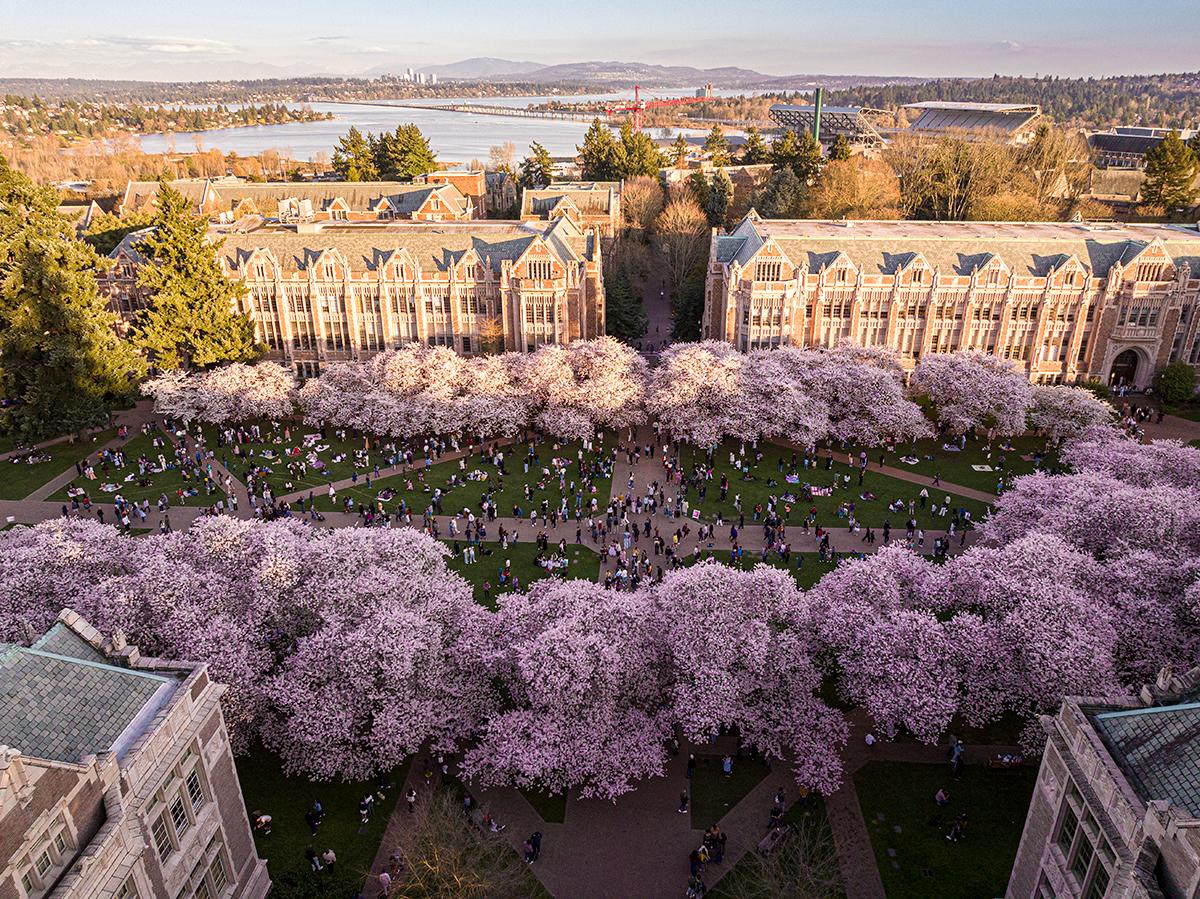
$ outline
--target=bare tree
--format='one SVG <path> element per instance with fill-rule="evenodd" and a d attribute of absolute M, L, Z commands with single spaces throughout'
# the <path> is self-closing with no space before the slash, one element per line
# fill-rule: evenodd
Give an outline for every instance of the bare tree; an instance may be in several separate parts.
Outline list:
<path fill-rule="evenodd" d="M 846 892 L 831 831 L 825 816 L 813 813 L 793 823 L 784 844 L 773 854 L 764 858 L 752 852 L 719 883 L 720 892 L 729 899 L 844 899 Z"/>
<path fill-rule="evenodd" d="M 622 213 L 626 227 L 637 229 L 644 233 L 650 229 L 664 208 L 665 198 L 663 189 L 658 179 L 650 176 L 639 176 L 627 180 L 624 184 L 621 199 Z"/>
<path fill-rule="evenodd" d="M 707 250 L 708 224 L 707 217 L 691 196 L 681 195 L 668 202 L 655 221 L 654 227 L 660 254 L 667 270 L 668 280 L 673 293 L 678 293 L 685 280 L 703 260 Z"/>
<path fill-rule="evenodd" d="M 514 172 L 516 149 L 515 144 L 509 140 L 499 145 L 490 146 L 487 168 L 492 171 L 501 171 Z"/>
<path fill-rule="evenodd" d="M 397 852 L 401 865 L 390 895 L 399 899 L 505 899 L 533 894 L 532 876 L 516 852 L 504 837 L 481 830 L 466 819 L 456 798 L 447 791 L 438 791 L 419 803 L 415 813 L 408 817 Z"/>
<path fill-rule="evenodd" d="M 963 220 L 975 218 L 974 208 L 981 200 L 1007 188 L 1015 168 L 1015 158 L 1012 149 L 994 137 L 963 133 L 933 138 L 899 135 L 885 153 L 885 158 L 900 178 L 902 205 L 907 217 L 940 220 Z"/>
<path fill-rule="evenodd" d="M 830 219 L 895 219 L 901 215 L 901 200 L 897 174 L 887 163 L 862 156 L 855 156 L 848 159 L 830 161 L 824 168 L 809 194 L 809 213 L 813 218 Z"/>

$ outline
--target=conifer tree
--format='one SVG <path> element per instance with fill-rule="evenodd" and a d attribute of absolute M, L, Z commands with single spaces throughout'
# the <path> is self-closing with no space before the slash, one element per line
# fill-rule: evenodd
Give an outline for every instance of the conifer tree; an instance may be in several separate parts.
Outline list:
<path fill-rule="evenodd" d="M 76 238 L 73 226 L 55 210 L 59 199 L 52 189 L 38 187 L 0 158 L 0 394 L 7 402 L 0 406 L 0 431 L 29 442 L 105 422 L 113 405 L 129 397 L 145 367 L 130 345 L 116 336 L 116 318 L 97 289 L 96 275 L 107 264 L 91 247 Z"/>
<path fill-rule="evenodd" d="M 550 184 L 552 179 L 553 160 L 547 150 L 539 143 L 535 141 L 530 146 L 530 152 L 521 163 L 519 177 L 519 184 L 525 188 L 540 188 Z"/>
<path fill-rule="evenodd" d="M 741 162 L 745 165 L 754 165 L 766 163 L 770 161 L 771 152 L 760 131 L 752 125 L 746 129 L 746 140 L 741 150 Z"/>
<path fill-rule="evenodd" d="M 807 131 L 799 135 L 790 130 L 785 130 L 771 145 L 771 163 L 777 171 L 785 167 L 791 169 L 801 184 L 807 184 L 819 173 L 823 164 L 820 147 Z"/>
<path fill-rule="evenodd" d="M 138 276 L 138 286 L 148 293 L 145 308 L 138 312 L 133 325 L 134 342 L 160 368 L 196 367 L 204 368 L 227 362 L 251 361 L 260 355 L 250 320 L 236 309 L 236 301 L 246 293 L 243 283 L 230 280 L 222 271 L 215 256 L 220 245 L 208 241 L 206 221 L 192 214 L 188 200 L 164 182 L 159 189 L 152 232 L 136 246 L 143 259 Z"/>
<path fill-rule="evenodd" d="M 622 267 L 605 281 L 605 333 L 627 342 L 641 338 L 646 333 L 648 321 L 640 299 L 636 294 L 628 274 Z"/>
<path fill-rule="evenodd" d="M 723 133 L 718 125 L 714 125 L 705 140 L 704 149 L 714 167 L 723 167 L 729 165 L 731 161 L 730 147 Z"/>
<path fill-rule="evenodd" d="M 828 159 L 831 161 L 840 161 L 849 159 L 851 155 L 851 151 L 849 143 L 844 134 L 839 133 L 835 136 L 828 153 Z"/>
<path fill-rule="evenodd" d="M 620 129 L 620 139 L 617 155 L 617 175 L 621 180 L 641 176 L 657 176 L 664 163 L 663 158 L 652 138 L 647 133 L 635 131 L 630 122 L 625 122 Z"/>
<path fill-rule="evenodd" d="M 609 128 L 604 125 L 596 117 L 586 133 L 582 144 L 577 147 L 583 179 L 590 181 L 601 181 L 616 180 L 618 176 L 616 143 Z"/>
<path fill-rule="evenodd" d="M 1195 204 L 1198 192 L 1195 183 L 1200 167 L 1200 161 L 1187 144 L 1181 140 L 1178 132 L 1172 131 L 1145 155 L 1145 169 L 1146 177 L 1142 187 L 1142 193 L 1145 204 L 1163 207 L 1169 211 L 1186 210 Z"/>
<path fill-rule="evenodd" d="M 379 175 L 370 143 L 356 127 L 351 127 L 347 134 L 340 139 L 334 151 L 332 161 L 333 167 L 340 177 L 348 181 L 371 181 L 378 180 Z"/>
<path fill-rule="evenodd" d="M 668 157 L 673 166 L 677 168 L 681 168 L 685 166 L 689 152 L 689 143 L 681 132 L 676 137 L 672 144 L 668 153 Z"/>
<path fill-rule="evenodd" d="M 734 188 L 731 180 L 725 170 L 721 167 L 714 175 L 709 189 L 708 200 L 705 210 L 710 225 L 714 227 L 723 227 L 733 198 Z"/>

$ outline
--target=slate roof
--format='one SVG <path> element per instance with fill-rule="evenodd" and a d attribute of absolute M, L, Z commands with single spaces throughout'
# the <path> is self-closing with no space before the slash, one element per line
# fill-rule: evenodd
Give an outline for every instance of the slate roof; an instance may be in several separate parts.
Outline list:
<path fill-rule="evenodd" d="M 107 664 L 107 656 L 85 640 L 74 631 L 61 622 L 56 622 L 49 631 L 33 644 L 32 648 L 54 654 L 103 664 Z"/>
<path fill-rule="evenodd" d="M 1125 773 L 1131 785 L 1144 801 L 1166 800 L 1200 819 L 1200 702 L 1178 705 L 1097 713 L 1094 722 L 1113 758 Z"/>
<path fill-rule="evenodd" d="M 224 241 L 219 253 L 230 267 L 236 266 L 258 249 L 269 250 L 288 274 L 303 270 L 328 249 L 336 249 L 344 254 L 353 272 L 372 271 L 387 263 L 394 251 L 407 250 L 423 269 L 444 271 L 454 265 L 472 248 L 484 262 L 490 258 L 493 269 L 498 271 L 504 260 L 515 262 L 540 235 L 565 264 L 593 256 L 592 240 L 569 220 L 561 219 L 549 227 L 536 223 L 508 223 L 503 225 L 444 223 L 393 224 L 382 227 L 344 226 L 323 228 L 315 233 L 302 233 L 286 228 L 264 228 L 244 233 L 212 232 L 214 239 Z"/>
<path fill-rule="evenodd" d="M 86 658 L 0 643 L 0 743 L 16 748 L 27 756 L 76 764 L 86 755 L 118 748 L 119 739 L 144 711 L 153 712 L 169 698 L 177 682 L 167 677 L 118 667 Z M 52 629 L 44 645 L 82 653 L 82 648 Z"/>
<path fill-rule="evenodd" d="M 896 221 L 844 222 L 793 220 L 764 220 L 756 224 L 744 220 L 731 234 L 717 237 L 716 254 L 717 261 L 747 263 L 764 240 L 771 237 L 795 266 L 806 261 L 812 273 L 829 264 L 842 252 L 866 275 L 893 274 L 919 254 L 933 267 L 948 275 L 969 275 L 992 255 L 1000 257 L 1019 277 L 1043 276 L 1073 255 L 1093 274 L 1103 277 L 1117 260 L 1127 262 L 1157 237 L 1177 264 L 1188 261 L 1193 273 L 1200 274 L 1200 233 L 1194 227 L 1158 225 L 1094 225 L 1071 223 L 1016 223 Z"/>
<path fill-rule="evenodd" d="M 140 208 L 157 195 L 160 185 L 158 181 L 129 181 L 120 206 L 125 211 Z M 206 179 L 184 179 L 171 182 L 171 186 L 198 209 L 203 201 L 210 182 Z"/>
<path fill-rule="evenodd" d="M 315 182 L 309 183 L 277 182 L 257 183 L 247 182 L 232 184 L 216 183 L 211 186 L 221 209 L 228 209 L 237 203 L 251 200 L 261 213 L 268 214 L 274 210 L 279 202 L 290 199 L 309 200 L 315 209 L 324 210 L 338 197 L 344 200 L 352 211 L 364 212 L 372 209 L 385 197 L 403 214 L 409 214 L 418 208 L 431 193 L 436 193 L 455 205 L 456 210 L 461 212 L 466 200 L 457 188 L 450 184 L 416 184 L 404 182 Z"/>
<path fill-rule="evenodd" d="M 547 215 L 563 197 L 567 197 L 582 214 L 607 215 L 611 210 L 611 191 L 616 192 L 621 185 L 617 182 L 562 182 L 539 189 L 525 189 L 522 196 L 522 215 Z"/>

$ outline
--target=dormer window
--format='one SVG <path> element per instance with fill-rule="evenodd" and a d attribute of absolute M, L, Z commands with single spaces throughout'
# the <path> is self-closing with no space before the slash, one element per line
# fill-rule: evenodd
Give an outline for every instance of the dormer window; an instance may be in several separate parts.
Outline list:
<path fill-rule="evenodd" d="M 1165 267 L 1165 263 L 1161 262 L 1146 262 L 1139 263 L 1137 267 L 1135 280 L 1140 281 L 1160 281 L 1164 279 Z"/>
<path fill-rule="evenodd" d="M 759 260 L 756 265 L 755 276 L 755 281 L 778 281 L 782 280 L 782 262 L 777 259 Z"/>

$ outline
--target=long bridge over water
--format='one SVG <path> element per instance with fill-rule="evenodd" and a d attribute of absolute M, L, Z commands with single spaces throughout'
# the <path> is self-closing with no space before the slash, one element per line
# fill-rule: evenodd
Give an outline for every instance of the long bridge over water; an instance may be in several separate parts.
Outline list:
<path fill-rule="evenodd" d="M 590 113 L 567 111 L 543 110 L 515 107 L 469 103 L 426 104 L 410 103 L 397 103 L 377 101 L 326 101 L 330 102 L 341 102 L 347 105 L 365 105 L 392 108 L 402 108 L 512 117 L 563 120 L 589 123 L 597 117 L 606 118 L 600 111 Z"/>

